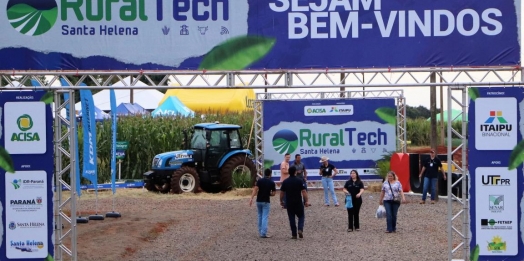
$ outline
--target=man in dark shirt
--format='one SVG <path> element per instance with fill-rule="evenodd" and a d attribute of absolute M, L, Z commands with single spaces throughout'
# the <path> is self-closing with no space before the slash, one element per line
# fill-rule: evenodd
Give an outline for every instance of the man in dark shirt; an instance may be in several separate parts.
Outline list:
<path fill-rule="evenodd" d="M 295 176 L 296 172 L 296 168 L 293 166 L 289 168 L 289 178 L 288 178 L 282 182 L 280 196 L 281 205 L 283 205 L 284 196 L 286 197 L 287 211 L 289 219 L 292 235 L 292 239 L 297 239 L 297 227 L 295 218 L 298 217 L 298 237 L 303 239 L 303 231 L 305 216 L 304 206 L 308 206 L 309 204 L 307 192 L 304 186 L 303 181 L 299 179 Z"/>
<path fill-rule="evenodd" d="M 307 192 L 307 172 L 306 167 L 302 161 L 301 160 L 301 156 L 300 154 L 296 154 L 295 156 L 295 160 L 292 162 L 291 166 L 295 166 L 296 170 L 296 177 L 302 180 L 303 180 L 306 190 Z"/>
<path fill-rule="evenodd" d="M 261 238 L 271 238 L 267 233 L 268 223 L 268 219 L 270 211 L 270 196 L 274 196 L 276 193 L 276 188 L 275 183 L 271 180 L 271 176 L 272 172 L 270 169 L 265 169 L 264 174 L 264 178 L 258 180 L 253 190 L 250 201 L 250 206 L 252 206 L 254 196 L 256 195 L 257 197 L 258 222 L 258 226 L 259 234 Z"/>
<path fill-rule="evenodd" d="M 428 188 L 431 187 L 431 204 L 435 204 L 436 193 L 436 189 L 438 178 L 439 172 L 440 174 L 439 168 L 441 168 L 442 164 L 439 158 L 435 156 L 435 151 L 431 149 L 430 154 L 430 158 L 422 163 L 422 169 L 419 175 L 419 179 L 421 179 L 423 174 L 425 174 L 423 185 L 422 200 L 419 204 L 424 204 L 427 196 Z M 446 180 L 446 176 L 444 174 L 442 179 Z"/>

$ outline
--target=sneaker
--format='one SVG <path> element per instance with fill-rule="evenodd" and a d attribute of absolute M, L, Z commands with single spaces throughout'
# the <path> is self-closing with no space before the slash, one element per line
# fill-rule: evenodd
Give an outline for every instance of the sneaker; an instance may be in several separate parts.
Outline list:
<path fill-rule="evenodd" d="M 299 230 L 298 231 L 298 236 L 299 238 L 303 238 L 303 231 Z"/>
<path fill-rule="evenodd" d="M 418 204 L 425 204 L 425 201 L 422 201 Z"/>
<path fill-rule="evenodd" d="M 347 232 L 352 232 L 354 230 L 352 229 L 347 229 Z"/>
<path fill-rule="evenodd" d="M 338 202 L 336 205 L 335 203 L 335 207 L 338 207 L 339 206 Z"/>
<path fill-rule="evenodd" d="M 433 200 L 432 199 L 431 204 L 435 204 L 435 201 Z"/>
<path fill-rule="evenodd" d="M 297 236 L 292 236 L 291 239 L 297 239 Z"/>
<path fill-rule="evenodd" d="M 327 207 L 331 206 L 329 204 L 325 204 L 326 208 Z"/>
<path fill-rule="evenodd" d="M 259 236 L 262 238 L 271 238 L 271 236 L 267 235 L 263 235 L 265 236 Z"/>

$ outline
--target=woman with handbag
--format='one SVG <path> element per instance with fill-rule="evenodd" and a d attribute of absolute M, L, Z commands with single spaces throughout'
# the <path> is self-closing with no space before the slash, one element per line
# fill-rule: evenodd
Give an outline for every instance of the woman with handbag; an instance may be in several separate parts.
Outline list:
<path fill-rule="evenodd" d="M 397 215 L 401 202 L 405 202 L 405 198 L 401 184 L 398 180 L 397 176 L 394 171 L 389 171 L 387 175 L 387 180 L 383 184 L 379 203 L 380 205 L 384 204 L 387 216 L 387 229 L 386 233 L 392 233 L 396 232 Z"/>
<path fill-rule="evenodd" d="M 362 203 L 362 198 L 361 196 L 364 191 L 364 187 L 363 183 L 360 178 L 358 173 L 355 169 L 350 172 L 350 178 L 345 184 L 343 190 L 346 196 L 346 203 L 350 202 L 351 200 L 351 204 L 346 204 L 348 214 L 348 227 L 347 232 L 352 232 L 354 228 L 358 232 L 360 228 L 359 221 L 359 213 Z"/>

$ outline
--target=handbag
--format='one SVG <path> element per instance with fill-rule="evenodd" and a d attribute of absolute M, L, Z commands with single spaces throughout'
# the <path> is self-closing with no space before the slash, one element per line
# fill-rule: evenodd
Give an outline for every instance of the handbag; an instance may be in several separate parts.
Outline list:
<path fill-rule="evenodd" d="M 388 183 L 390 187 L 390 189 L 392 193 L 393 197 L 393 201 L 398 202 L 402 201 L 400 199 L 400 195 L 395 195 L 393 190 L 392 189 L 391 185 L 388 180 Z"/>
<path fill-rule="evenodd" d="M 346 195 L 346 199 L 345 204 L 346 208 L 349 209 L 353 207 L 351 194 L 347 194 L 349 195 Z"/>

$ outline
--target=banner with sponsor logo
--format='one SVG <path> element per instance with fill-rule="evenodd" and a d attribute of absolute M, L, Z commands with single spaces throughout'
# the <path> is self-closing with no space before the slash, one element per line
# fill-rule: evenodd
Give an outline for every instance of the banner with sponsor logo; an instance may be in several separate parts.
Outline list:
<path fill-rule="evenodd" d="M 0 6 L 7 15 L 0 16 L 0 61 L 0 70 L 152 70 L 175 69 L 230 70 L 253 69 L 368 68 L 456 66 L 492 66 L 520 64 L 520 1 L 512 0 L 491 1 L 487 0 L 397 1 L 371 0 L 177 0 L 79 1 L 57 0 L 6 0 Z M 12 57 L 27 57 L 20 60 Z"/>
<path fill-rule="evenodd" d="M 351 169 L 357 169 L 362 178 L 379 178 L 372 170 L 375 166 L 375 161 L 381 159 L 383 155 L 396 151 L 396 111 L 395 100 L 391 98 L 382 99 L 336 99 L 314 100 L 269 100 L 263 102 L 264 158 L 264 167 L 274 169 L 273 175 L 275 178 L 280 177 L 280 164 L 283 160 L 286 153 L 290 153 L 292 162 L 296 154 L 300 154 L 309 174 L 308 180 L 320 179 L 319 172 L 320 165 L 319 161 L 322 156 L 327 156 L 329 160 L 340 172 L 338 179 L 348 179 Z"/>
<path fill-rule="evenodd" d="M 51 109 L 52 94 L 41 91 L 4 91 L 0 97 L 0 176 L 0 185 L 1 189 L 0 198 L 0 211 L 1 215 L 0 234 L 0 260 L 47 260 L 48 256 L 53 256 L 54 247 L 53 226 L 53 200 L 52 179 L 54 171 L 53 142 L 53 117 Z"/>
<path fill-rule="evenodd" d="M 470 88 L 469 125 L 469 153 L 468 158 L 471 187 L 470 192 L 470 219 L 472 235 L 471 244 L 472 250 L 477 244 L 479 248 L 479 260 L 524 260 L 524 245 L 520 238 L 522 228 L 519 221 L 522 215 L 522 197 L 524 190 L 521 185 L 523 181 L 523 162 L 524 144 L 522 140 L 524 130 L 521 126 L 524 122 L 522 117 L 524 110 L 524 94 L 522 88 L 515 87 L 513 88 Z"/>
<path fill-rule="evenodd" d="M 91 91 L 89 90 L 80 90 L 81 104 L 82 109 L 83 143 L 83 169 L 82 176 L 90 181 L 96 186 L 97 184 L 97 154 L 96 131 L 96 123 L 95 118 L 94 103 Z"/>

